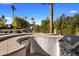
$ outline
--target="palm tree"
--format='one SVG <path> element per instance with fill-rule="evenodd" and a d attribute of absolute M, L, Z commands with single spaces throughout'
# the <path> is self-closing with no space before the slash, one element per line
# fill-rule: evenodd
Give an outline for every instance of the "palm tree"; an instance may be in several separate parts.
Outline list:
<path fill-rule="evenodd" d="M 53 18 L 53 3 L 48 3 L 48 4 L 50 7 L 50 33 L 54 33 L 54 29 Z M 43 3 L 43 5 L 45 4 L 47 3 Z"/>
<path fill-rule="evenodd" d="M 34 18 L 35 19 L 36 18 L 32 17 L 31 20 L 32 20 L 32 24 L 33 32 L 35 32 L 34 30 L 35 24 Z"/>
<path fill-rule="evenodd" d="M 4 14 L 3 16 L 2 14 L 1 19 L 3 22 L 4 25 L 7 21 L 7 18 L 6 20 Z"/>
<path fill-rule="evenodd" d="M 54 4 L 50 3 L 50 33 L 53 33 L 54 31 L 53 19 L 53 5 Z"/>
<path fill-rule="evenodd" d="M 3 16 L 2 14 L 1 19 L 4 20 L 5 18 L 4 14 Z"/>
<path fill-rule="evenodd" d="M 27 19 L 27 16 L 23 17 L 26 19 Z"/>
<path fill-rule="evenodd" d="M 16 10 L 15 6 L 13 5 L 11 5 L 11 7 L 13 14 L 13 20 L 14 18 L 14 10 Z"/>
<path fill-rule="evenodd" d="M 62 34 L 62 24 L 63 16 L 64 15 L 60 16 L 59 27 L 61 36 Z"/>
<path fill-rule="evenodd" d="M 0 22 L 1 20 L 2 23 L 2 27 L 4 27 L 5 29 L 6 25 L 7 19 L 6 20 L 4 14 L 3 16 L 2 14 Z"/>
<path fill-rule="evenodd" d="M 34 17 L 31 18 L 32 22 L 34 22 Z"/>
<path fill-rule="evenodd" d="M 34 26 L 35 25 L 35 21 L 33 21 Z"/>

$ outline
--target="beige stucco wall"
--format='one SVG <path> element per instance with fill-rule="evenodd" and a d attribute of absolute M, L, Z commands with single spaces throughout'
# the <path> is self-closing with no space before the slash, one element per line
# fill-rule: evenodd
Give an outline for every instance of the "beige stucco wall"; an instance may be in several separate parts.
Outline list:
<path fill-rule="evenodd" d="M 33 37 L 35 38 L 31 40 L 31 53 L 32 53 L 36 52 L 41 54 L 46 55 L 49 54 L 47 55 L 58 56 L 60 52 L 59 49 L 59 44 L 58 40 L 62 38 L 61 36 L 53 37 L 41 37 L 35 36 L 37 37 Z M 46 54 L 46 53 L 47 53 L 48 54 Z"/>

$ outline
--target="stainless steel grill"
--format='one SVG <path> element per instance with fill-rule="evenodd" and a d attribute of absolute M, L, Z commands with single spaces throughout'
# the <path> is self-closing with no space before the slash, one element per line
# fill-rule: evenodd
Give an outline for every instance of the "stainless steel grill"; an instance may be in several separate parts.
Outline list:
<path fill-rule="evenodd" d="M 79 55 L 79 36 L 70 35 L 66 35 L 68 36 L 64 36 L 60 41 L 59 39 L 60 45 L 60 56 L 75 56 Z"/>

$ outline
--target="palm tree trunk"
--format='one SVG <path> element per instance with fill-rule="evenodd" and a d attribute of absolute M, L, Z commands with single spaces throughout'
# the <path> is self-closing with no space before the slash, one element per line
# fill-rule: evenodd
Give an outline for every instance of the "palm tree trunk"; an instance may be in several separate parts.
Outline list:
<path fill-rule="evenodd" d="M 14 19 L 14 10 L 13 12 L 13 21 Z"/>
<path fill-rule="evenodd" d="M 53 5 L 54 4 L 50 3 L 50 33 L 53 33 L 54 32 L 54 28 L 53 30 L 54 27 L 53 26 Z"/>
<path fill-rule="evenodd" d="M 12 14 L 13 17 L 13 21 L 14 19 L 14 12 L 13 10 L 13 16 Z M 15 28 L 14 26 L 13 28 Z"/>

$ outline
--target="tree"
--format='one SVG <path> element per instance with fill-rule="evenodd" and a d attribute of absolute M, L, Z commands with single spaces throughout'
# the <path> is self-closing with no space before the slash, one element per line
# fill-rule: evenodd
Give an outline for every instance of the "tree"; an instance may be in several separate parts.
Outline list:
<path fill-rule="evenodd" d="M 24 18 L 27 19 L 26 15 Z"/>
<path fill-rule="evenodd" d="M 63 17 L 61 15 L 59 23 L 60 34 L 62 35 L 62 21 Z"/>
<path fill-rule="evenodd" d="M 4 15 L 2 15 L 0 19 L 0 28 L 6 28 L 6 26 L 7 18 L 6 20 Z"/>
<path fill-rule="evenodd" d="M 16 9 L 14 5 L 11 5 L 11 7 L 13 14 L 13 20 L 14 18 L 14 12 Z"/>
<path fill-rule="evenodd" d="M 32 21 L 32 25 L 33 31 L 34 33 L 36 28 L 35 27 L 35 20 L 34 22 L 35 18 L 33 17 L 31 19 Z"/>
<path fill-rule="evenodd" d="M 5 18 L 4 14 L 3 16 L 2 14 L 1 19 L 4 20 Z"/>
<path fill-rule="evenodd" d="M 7 20 L 7 18 L 6 20 L 4 14 L 3 16 L 2 14 L 1 19 L 3 22 L 3 24 L 6 24 Z"/>
<path fill-rule="evenodd" d="M 27 29 L 25 28 L 29 26 L 29 22 L 27 21 L 23 18 L 17 17 L 18 16 L 14 17 L 12 24 L 13 27 L 16 28 L 24 28 Z"/>
<path fill-rule="evenodd" d="M 50 31 L 50 22 L 49 18 L 47 18 L 41 21 L 41 32 L 45 33 L 49 33 Z"/>
<path fill-rule="evenodd" d="M 76 32 L 79 32 L 79 14 L 73 15 L 73 16 L 66 16 L 63 14 L 54 23 L 55 24 L 55 28 L 58 28 L 57 31 L 58 31 L 58 34 L 60 32 L 60 34 L 68 35 L 68 34 L 76 34 Z M 57 23 L 58 23 L 58 24 Z M 58 25 L 58 26 L 57 25 Z M 59 28 L 58 27 L 59 27 Z"/>
<path fill-rule="evenodd" d="M 36 25 L 36 32 L 41 32 L 41 26 L 40 25 Z"/>
<path fill-rule="evenodd" d="M 32 17 L 31 19 L 33 24 L 34 24 L 34 19 L 36 18 Z"/>

